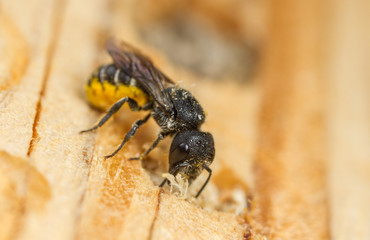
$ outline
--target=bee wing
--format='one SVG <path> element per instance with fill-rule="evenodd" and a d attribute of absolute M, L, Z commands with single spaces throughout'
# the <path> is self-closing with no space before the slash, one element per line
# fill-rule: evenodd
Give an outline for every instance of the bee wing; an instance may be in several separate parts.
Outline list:
<path fill-rule="evenodd" d="M 128 44 L 124 42 L 115 40 L 116 39 L 111 39 L 107 41 L 106 46 L 108 52 L 113 59 L 116 66 L 122 71 L 129 76 L 135 79 L 140 85 L 159 105 L 162 108 L 166 111 L 170 111 L 173 110 L 173 104 L 169 96 L 165 91 L 165 84 L 174 84 L 174 82 L 170 79 L 158 69 L 155 67 L 149 58 L 140 53 L 140 51 Z"/>

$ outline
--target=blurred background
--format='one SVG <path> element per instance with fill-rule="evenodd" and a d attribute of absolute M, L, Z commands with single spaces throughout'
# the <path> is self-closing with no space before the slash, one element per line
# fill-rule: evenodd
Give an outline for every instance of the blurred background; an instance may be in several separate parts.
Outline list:
<path fill-rule="evenodd" d="M 154 2 L 144 0 L 139 3 L 134 17 L 137 24 L 139 36 L 145 43 L 154 47 L 164 53 L 170 62 L 196 75 L 199 81 L 233 81 L 245 89 L 245 94 L 251 94 L 248 90 L 262 92 L 257 108 L 259 130 L 252 134 L 259 141 L 251 161 L 256 162 L 257 168 L 262 160 L 258 153 L 265 152 L 264 131 L 279 131 L 265 126 L 264 118 L 276 118 L 287 113 L 276 101 L 284 105 L 288 101 L 296 101 L 295 97 L 284 97 L 284 93 L 307 94 L 302 101 L 311 101 L 311 106 L 301 106 L 318 109 L 308 111 L 319 111 L 321 138 L 320 161 L 311 163 L 320 165 L 315 171 L 323 171 L 321 187 L 327 189 L 324 209 L 328 212 L 320 217 L 328 224 L 327 233 L 333 239 L 370 239 L 370 85 L 370 1 L 360 1 L 333 0 L 325 1 L 270 1 L 266 0 L 170 1 L 163 0 Z M 305 181 L 315 181 L 316 174 Z M 238 107 L 251 107 L 239 102 Z M 271 174 L 274 170 L 266 170 L 263 174 Z M 291 171 L 305 171 L 298 167 Z M 278 177 L 292 177 L 289 173 Z M 269 113 L 282 108 L 280 113 Z M 289 162 L 282 160 L 283 168 Z M 263 184 L 254 183 L 260 187 L 267 187 Z M 290 109 L 301 108 L 298 104 Z M 272 213 L 271 218 L 278 217 Z M 270 200 L 274 201 L 274 194 Z M 311 161 L 310 157 L 305 161 Z"/>

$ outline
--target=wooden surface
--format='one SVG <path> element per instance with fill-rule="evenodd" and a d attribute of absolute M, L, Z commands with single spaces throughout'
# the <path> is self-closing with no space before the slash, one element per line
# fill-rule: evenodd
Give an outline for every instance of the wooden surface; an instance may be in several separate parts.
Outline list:
<path fill-rule="evenodd" d="M 160 13 L 168 13 L 176 5 L 171 1 L 162 0 L 154 4 L 150 1 L 125 1 L 81 0 L 75 1 L 51 0 L 12 1 L 0 0 L 0 165 L 0 239 L 330 239 L 370 239 L 370 147 L 370 85 L 369 80 L 370 32 L 368 26 L 370 5 L 365 1 L 290 1 L 252 3 L 248 1 L 191 1 L 186 7 L 215 21 L 225 33 L 236 32 L 240 39 L 252 42 L 260 54 L 256 77 L 253 83 L 241 84 L 231 79 L 219 82 L 206 81 L 173 63 L 161 51 L 145 43 L 139 35 L 140 24 L 147 24 Z M 97 132 L 81 135 L 77 133 L 97 122 L 101 114 L 88 106 L 83 93 L 83 84 L 96 66 L 109 60 L 103 48 L 105 39 L 112 35 L 137 45 L 169 76 L 194 94 L 208 113 L 204 129 L 214 135 L 216 146 L 216 158 L 212 166 L 214 173 L 211 182 L 199 199 L 185 200 L 157 187 L 167 169 L 169 140 L 165 141 L 142 163 L 126 159 L 143 151 L 157 134 L 158 126 L 151 120 L 124 149 L 112 159 L 104 160 L 103 156 L 113 151 L 135 120 L 144 115 L 124 109 Z M 188 191 L 194 195 L 207 175 L 203 174 Z"/>
<path fill-rule="evenodd" d="M 328 177 L 328 186 L 330 199 L 331 225 L 331 238 L 340 240 L 351 239 L 370 239 L 370 135 L 370 28 L 368 27 L 370 6 L 368 1 L 338 1 L 332 12 L 333 17 L 329 24 L 328 38 L 331 43 L 327 50 L 328 56 L 326 76 L 328 80 L 328 91 L 327 120 L 328 146 L 330 171 Z"/>
<path fill-rule="evenodd" d="M 256 218 L 260 225 L 264 226 L 263 232 L 271 239 L 325 239 L 329 237 L 327 194 L 326 189 L 326 164 L 324 135 L 323 106 L 324 99 L 322 95 L 323 82 L 320 74 L 319 63 L 319 55 L 320 33 L 319 22 L 322 17 L 318 11 L 321 1 L 310 1 L 302 2 L 286 0 L 272 3 L 270 25 L 271 30 L 269 37 L 275 40 L 267 43 L 263 73 L 263 92 L 259 125 L 255 178 Z"/>

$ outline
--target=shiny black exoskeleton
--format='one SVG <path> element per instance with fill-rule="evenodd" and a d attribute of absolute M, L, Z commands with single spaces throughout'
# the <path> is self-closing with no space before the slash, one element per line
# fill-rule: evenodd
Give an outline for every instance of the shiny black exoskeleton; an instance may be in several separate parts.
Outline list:
<path fill-rule="evenodd" d="M 143 124 L 152 116 L 159 126 L 161 130 L 157 138 L 145 153 L 137 158 L 130 158 L 130 160 L 138 160 L 143 158 L 149 154 L 151 150 L 155 148 L 161 140 L 168 136 L 174 136 L 170 149 L 169 158 L 169 173 L 175 176 L 180 174 L 187 179 L 190 183 L 200 175 L 203 169 L 208 170 L 209 175 L 206 181 L 196 195 L 198 197 L 210 179 L 212 171 L 209 167 L 213 160 L 215 155 L 214 141 L 211 134 L 200 130 L 201 125 L 205 122 L 205 114 L 203 109 L 199 103 L 190 92 L 177 86 L 159 70 L 155 67 L 149 59 L 141 54 L 138 50 L 125 43 L 114 41 L 107 42 L 107 49 L 112 57 L 117 68 L 132 79 L 136 79 L 136 86 L 143 90 L 148 95 L 150 99 L 144 107 L 139 107 L 135 100 L 128 97 L 124 97 L 115 103 L 97 125 L 92 128 L 81 132 L 86 132 L 94 130 L 101 126 L 127 102 L 132 110 L 136 111 L 141 110 L 150 110 L 151 112 L 144 118 L 135 122 L 133 126 L 124 138 L 120 145 L 108 158 L 114 156 L 135 133 L 138 128 Z M 167 181 L 167 178 L 160 184 L 161 188 Z"/>

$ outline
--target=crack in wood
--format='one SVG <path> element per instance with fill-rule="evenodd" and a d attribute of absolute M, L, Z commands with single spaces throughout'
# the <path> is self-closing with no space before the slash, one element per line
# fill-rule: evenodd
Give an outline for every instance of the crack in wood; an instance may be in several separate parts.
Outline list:
<path fill-rule="evenodd" d="M 33 150 L 35 140 L 38 136 L 37 127 L 40 117 L 41 109 L 41 102 L 45 92 L 46 87 L 50 72 L 50 69 L 52 64 L 56 46 L 59 37 L 61 24 L 64 13 L 65 5 L 65 0 L 57 0 L 54 7 L 53 12 L 53 17 L 51 23 L 52 31 L 51 41 L 46 54 L 46 58 L 45 73 L 43 79 L 38 101 L 36 107 L 36 112 L 33 124 L 32 131 L 32 138 L 31 138 L 27 154 L 28 158 L 30 156 Z M 30 169 L 28 169 L 24 176 L 23 182 L 25 187 L 25 194 L 22 199 L 18 218 L 20 223 L 14 229 L 14 233 L 12 233 L 13 239 L 17 239 L 20 234 L 24 224 L 25 216 L 27 213 L 27 194 L 28 190 L 27 188 L 30 176 Z M 31 158 L 29 161 L 32 162 Z"/>
<path fill-rule="evenodd" d="M 161 201 L 161 196 L 163 192 L 163 191 L 162 187 L 158 193 L 158 200 L 156 209 L 152 224 L 151 225 L 149 231 L 149 233 L 148 240 L 152 240 L 153 234 L 154 226 L 159 214 L 160 205 Z"/>
<path fill-rule="evenodd" d="M 39 135 L 37 129 L 42 109 L 42 100 L 45 94 L 47 83 L 49 79 L 50 72 L 52 64 L 53 64 L 54 56 L 57 44 L 59 40 L 60 30 L 63 17 L 65 11 L 66 1 L 62 0 L 56 0 L 55 7 L 53 11 L 52 28 L 51 38 L 49 46 L 47 50 L 46 57 L 45 71 L 43 77 L 42 84 L 37 103 L 36 108 L 36 112 L 33 124 L 32 131 L 32 135 L 28 149 L 27 156 L 31 156 L 35 143 L 35 142 Z"/>
<path fill-rule="evenodd" d="M 76 226 L 74 232 L 74 239 L 79 239 L 78 235 L 78 230 L 81 223 L 82 213 L 81 214 L 82 209 L 82 205 L 83 205 L 86 198 L 87 188 L 85 188 L 78 203 L 77 212 L 74 226 Z M 88 185 L 91 173 L 91 164 L 93 160 L 94 156 L 95 149 L 96 145 L 94 143 L 91 156 L 90 161 L 87 161 L 87 159 L 89 159 L 87 155 L 84 154 L 84 155 L 83 159 L 87 162 L 89 167 L 88 166 L 87 179 L 87 185 Z"/>

